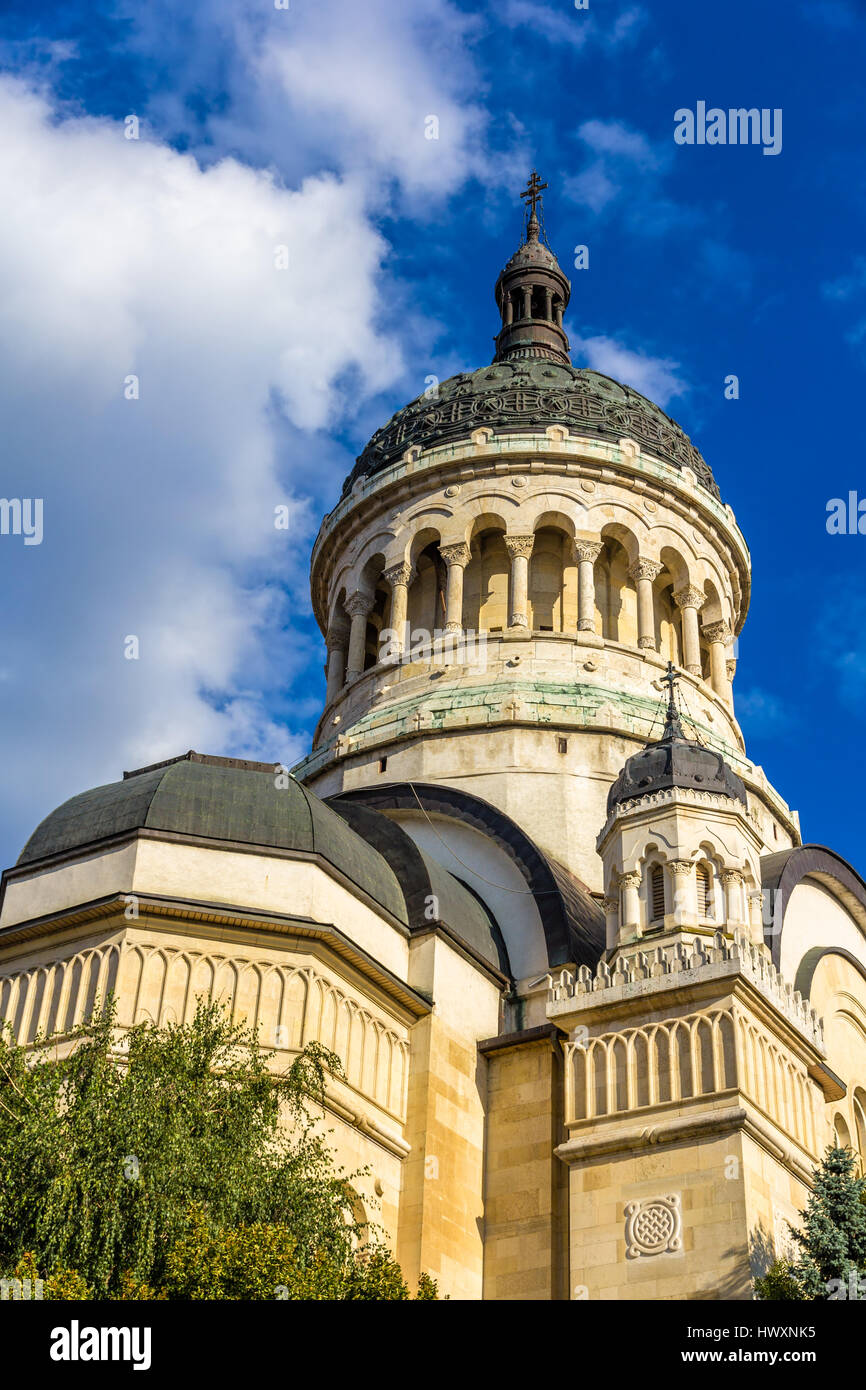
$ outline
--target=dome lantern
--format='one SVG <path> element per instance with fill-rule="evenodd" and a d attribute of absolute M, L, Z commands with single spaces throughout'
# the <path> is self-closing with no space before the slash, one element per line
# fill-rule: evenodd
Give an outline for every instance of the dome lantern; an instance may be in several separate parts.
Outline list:
<path fill-rule="evenodd" d="M 570 283 L 563 273 L 554 254 L 544 242 L 537 210 L 541 203 L 541 192 L 549 185 L 539 182 L 537 171 L 533 170 L 526 189 L 521 194 L 529 210 L 524 241 L 501 272 L 496 282 L 495 295 L 503 326 L 496 338 L 495 362 L 539 358 L 570 365 L 569 344 L 563 326 L 563 316 L 570 297 Z"/>

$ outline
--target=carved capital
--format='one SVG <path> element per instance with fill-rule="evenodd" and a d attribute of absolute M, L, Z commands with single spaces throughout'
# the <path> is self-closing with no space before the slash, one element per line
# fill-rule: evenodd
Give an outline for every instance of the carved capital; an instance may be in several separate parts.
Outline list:
<path fill-rule="evenodd" d="M 724 884 L 728 887 L 740 885 L 744 883 L 744 875 L 740 870 L 728 868 L 721 871 L 721 877 Z"/>
<path fill-rule="evenodd" d="M 578 563 L 589 562 L 594 564 L 602 550 L 602 543 L 598 542 L 583 540 L 575 540 L 574 545 L 574 549 L 575 557 Z"/>
<path fill-rule="evenodd" d="M 683 877 L 689 875 L 693 872 L 695 866 L 693 861 L 689 860 L 671 860 L 668 866 L 673 874 L 677 877 Z"/>
<path fill-rule="evenodd" d="M 733 682 L 735 676 L 737 664 L 736 660 L 732 659 L 726 660 L 726 674 L 729 682 Z"/>
<path fill-rule="evenodd" d="M 713 643 L 719 642 L 728 645 L 732 638 L 732 632 L 729 624 L 725 620 L 704 625 L 702 630 L 704 636 L 708 642 Z"/>
<path fill-rule="evenodd" d="M 619 900 L 615 897 L 605 897 L 602 904 L 605 915 L 610 915 L 618 912 L 619 908 Z"/>
<path fill-rule="evenodd" d="M 391 589 L 401 585 L 408 587 L 412 582 L 415 576 L 415 569 L 409 562 L 401 562 L 393 565 L 383 571 L 382 577 Z"/>
<path fill-rule="evenodd" d="M 439 547 L 439 554 L 447 566 L 456 565 L 460 567 L 465 567 L 470 563 L 471 554 L 469 546 L 464 543 L 457 543 Z"/>
<path fill-rule="evenodd" d="M 693 586 L 685 586 L 673 594 L 675 602 L 680 609 L 692 608 L 699 612 L 705 601 L 705 595 L 701 590 Z"/>
<path fill-rule="evenodd" d="M 640 874 L 634 871 L 624 872 L 619 874 L 618 881 L 621 888 L 640 888 L 641 878 Z"/>
<path fill-rule="evenodd" d="M 639 557 L 630 567 L 628 573 L 630 578 L 635 582 L 646 580 L 653 582 L 663 570 L 663 564 L 649 558 Z"/>
<path fill-rule="evenodd" d="M 374 596 L 366 592 L 358 590 L 351 594 L 345 599 L 344 606 L 350 617 L 365 616 L 370 612 L 373 606 Z"/>
<path fill-rule="evenodd" d="M 520 536 L 510 536 L 506 535 L 503 539 L 507 550 L 512 560 L 519 557 L 527 559 L 531 556 L 534 544 L 534 535 Z"/>

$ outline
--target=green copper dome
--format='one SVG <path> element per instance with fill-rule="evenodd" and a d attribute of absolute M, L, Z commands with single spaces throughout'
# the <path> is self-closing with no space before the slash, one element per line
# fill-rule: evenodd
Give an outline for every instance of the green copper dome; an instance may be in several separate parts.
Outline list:
<path fill-rule="evenodd" d="M 370 440 L 344 485 L 344 496 L 358 480 L 375 474 L 397 461 L 411 445 L 425 448 L 466 438 L 478 427 L 488 426 L 496 433 L 536 433 L 555 423 L 567 426 L 574 432 L 616 441 L 625 435 L 653 454 L 678 469 L 690 467 L 700 483 L 718 499 L 720 493 L 707 463 L 678 424 L 642 394 L 596 371 L 537 358 L 497 361 L 473 372 L 457 374 L 439 385 L 435 395 L 423 394 L 395 414 Z"/>

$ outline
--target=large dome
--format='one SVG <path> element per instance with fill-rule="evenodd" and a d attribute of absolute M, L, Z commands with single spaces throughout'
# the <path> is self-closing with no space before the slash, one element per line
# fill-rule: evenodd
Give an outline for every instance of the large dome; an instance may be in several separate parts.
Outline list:
<path fill-rule="evenodd" d="M 405 906 L 397 878 L 373 848 L 353 833 L 342 818 L 291 777 L 286 787 L 276 787 L 273 766 L 192 753 L 125 776 L 122 781 L 94 788 L 71 798 L 46 817 L 30 837 L 17 862 L 19 867 L 102 843 L 141 829 L 271 849 L 319 854 L 399 918 L 405 919 Z"/>
<path fill-rule="evenodd" d="M 274 764 L 189 753 L 125 775 L 123 780 L 78 794 L 50 813 L 34 831 L 16 863 L 19 868 L 56 865 L 59 857 L 85 850 L 97 851 L 129 835 L 147 831 L 202 843 L 221 842 L 228 848 L 249 847 L 282 855 L 318 856 L 409 930 L 428 930 L 432 922 L 426 906 L 435 900 L 439 917 L 467 945 L 496 969 L 508 969 L 498 930 L 478 897 L 431 858 L 416 848 L 402 829 L 374 811 L 360 811 L 367 819 L 356 831 L 351 822 L 360 812 L 337 803 L 330 807 L 292 777 L 277 787 Z M 295 905 L 287 900 L 284 911 L 293 912 Z"/>
<path fill-rule="evenodd" d="M 538 432 L 550 424 L 563 424 L 576 431 L 615 440 L 627 435 L 647 450 L 677 468 L 689 467 L 702 485 L 718 498 L 720 494 L 708 465 L 682 429 L 654 403 L 636 391 L 596 371 L 539 359 L 498 361 L 472 372 L 458 374 L 439 384 L 435 394 L 424 393 L 399 411 L 371 438 L 343 487 L 344 496 L 358 479 L 371 476 L 398 460 L 409 446 L 424 447 L 463 438 L 482 425 L 498 433 Z"/>

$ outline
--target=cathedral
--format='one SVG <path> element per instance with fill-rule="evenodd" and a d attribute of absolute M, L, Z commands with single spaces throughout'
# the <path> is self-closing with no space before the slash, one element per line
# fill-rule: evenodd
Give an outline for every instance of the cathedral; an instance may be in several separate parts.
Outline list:
<path fill-rule="evenodd" d="M 311 558 L 312 605 L 327 645 L 326 698 L 309 755 L 293 769 L 190 751 L 75 796 L 45 818 L 1 880 L 0 1013 L 25 1045 L 41 1032 L 63 1038 L 112 990 L 122 1024 L 187 1020 L 203 995 L 255 1026 L 278 1071 L 311 1039 L 339 1053 L 345 1074 L 329 1083 L 326 1123 L 340 1165 L 355 1173 L 355 1213 L 380 1225 L 411 1284 L 426 1270 L 446 1297 L 463 1300 L 750 1300 L 753 1277 L 786 1250 L 815 1165 L 834 1136 L 866 1160 L 866 883 L 831 849 L 803 842 L 797 817 L 748 754 L 736 716 L 736 637 L 747 619 L 752 571 L 747 543 L 709 465 L 678 424 L 636 390 L 571 362 L 564 320 L 571 287 L 540 227 L 538 176 L 531 176 L 521 243 L 496 280 L 497 335 L 491 363 L 433 384 L 374 433 L 321 526 Z"/>

